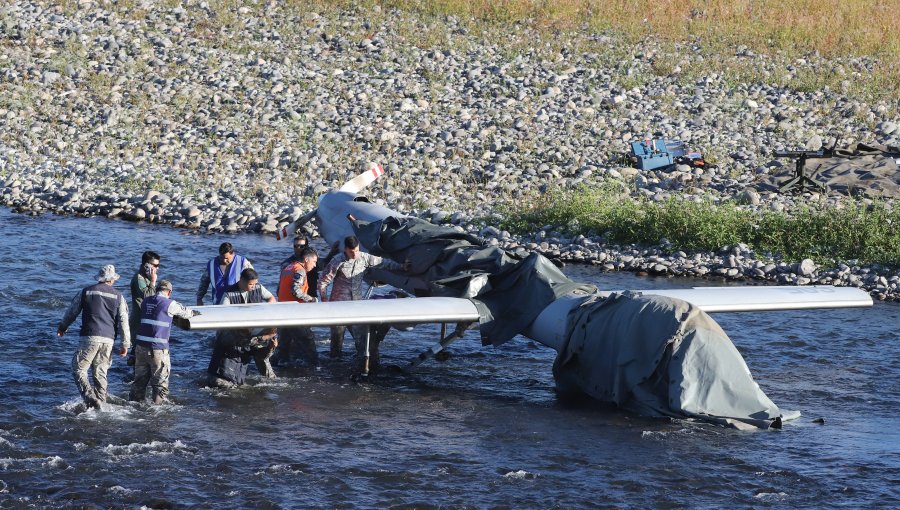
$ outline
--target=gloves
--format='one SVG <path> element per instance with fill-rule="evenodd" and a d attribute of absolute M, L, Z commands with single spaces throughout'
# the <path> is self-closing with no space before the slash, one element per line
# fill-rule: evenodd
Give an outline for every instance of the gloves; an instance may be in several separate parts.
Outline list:
<path fill-rule="evenodd" d="M 267 329 L 258 335 L 250 337 L 249 344 L 252 348 L 263 348 L 277 345 L 277 337 L 275 331 L 272 329 Z"/>

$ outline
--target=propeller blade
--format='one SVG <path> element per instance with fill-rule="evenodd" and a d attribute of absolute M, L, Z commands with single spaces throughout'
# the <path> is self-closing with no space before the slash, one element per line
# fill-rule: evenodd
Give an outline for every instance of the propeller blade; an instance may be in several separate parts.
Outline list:
<path fill-rule="evenodd" d="M 373 182 L 379 177 L 385 173 L 384 168 L 380 165 L 373 162 L 370 162 L 367 170 L 344 184 L 338 191 L 342 191 L 352 193 L 358 193 Z"/>
<path fill-rule="evenodd" d="M 287 225 L 278 231 L 276 231 L 276 240 L 281 240 L 293 235 L 296 231 L 311 220 L 317 214 L 317 209 L 314 209 L 300 217 L 295 221 Z"/>

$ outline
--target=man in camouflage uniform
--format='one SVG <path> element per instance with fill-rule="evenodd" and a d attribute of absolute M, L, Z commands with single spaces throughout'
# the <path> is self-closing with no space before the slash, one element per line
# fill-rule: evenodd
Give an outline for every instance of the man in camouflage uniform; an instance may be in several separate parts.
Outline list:
<path fill-rule="evenodd" d="M 363 281 L 366 271 L 375 267 L 391 270 L 403 268 L 400 264 L 360 251 L 359 242 L 355 236 L 348 236 L 344 241 L 343 253 L 333 258 L 319 275 L 318 292 L 320 301 L 344 301 L 364 299 Z M 357 359 L 361 362 L 365 355 L 367 326 L 349 326 L 350 331 L 355 341 Z M 330 357 L 341 357 L 344 336 L 347 326 L 334 326 L 332 330 L 330 349 Z M 329 285 L 333 285 L 330 295 L 327 291 Z"/>

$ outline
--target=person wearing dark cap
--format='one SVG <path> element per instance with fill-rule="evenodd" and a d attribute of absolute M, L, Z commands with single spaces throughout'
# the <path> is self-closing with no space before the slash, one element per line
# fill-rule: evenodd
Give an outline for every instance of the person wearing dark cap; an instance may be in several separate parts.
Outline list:
<path fill-rule="evenodd" d="M 111 286 L 120 278 L 113 265 L 104 265 L 96 275 L 97 283 L 83 288 L 72 301 L 57 329 L 57 336 L 62 337 L 77 317 L 81 314 L 80 342 L 72 361 L 72 373 L 83 399 L 88 406 L 98 408 L 107 399 L 107 372 L 111 362 L 111 355 L 116 335 L 121 338 L 120 356 L 126 356 L 130 345 L 130 335 L 127 303 L 122 293 Z M 89 368 L 92 370 L 93 384 L 89 381 L 87 373 Z"/>
<path fill-rule="evenodd" d="M 160 264 L 161 257 L 156 251 L 144 251 L 141 258 L 141 266 L 131 280 L 130 285 L 131 296 L 130 317 L 129 323 L 132 335 L 132 344 L 134 344 L 134 336 L 137 332 L 140 316 L 141 304 L 144 299 L 155 294 L 157 281 L 157 275 Z"/>
<path fill-rule="evenodd" d="M 144 299 L 141 304 L 139 325 L 135 338 L 135 379 L 131 387 L 129 399 L 133 401 L 143 401 L 146 397 L 146 388 L 149 382 L 152 388 L 152 400 L 154 404 L 160 404 L 170 395 L 168 382 L 171 369 L 169 350 L 169 338 L 174 317 L 191 318 L 196 313 L 171 298 L 173 290 L 171 282 L 167 280 L 160 280 L 155 287 L 155 294 Z"/>
<path fill-rule="evenodd" d="M 283 260 L 280 264 L 280 268 L 282 273 L 288 266 L 299 263 L 303 263 L 303 252 L 308 249 L 312 249 L 309 243 L 309 239 L 303 235 L 297 235 L 293 241 L 293 252 L 291 256 Z M 323 260 L 318 260 L 316 266 L 312 269 L 306 272 L 308 288 L 307 294 L 313 298 L 317 298 L 318 282 L 318 276 L 320 269 L 324 267 Z"/>
<path fill-rule="evenodd" d="M 237 283 L 243 270 L 252 268 L 250 261 L 243 256 L 236 254 L 230 242 L 223 242 L 219 248 L 219 255 L 209 260 L 201 278 L 196 297 L 196 306 L 202 306 L 204 297 L 211 283 L 213 288 L 213 304 L 219 304 L 227 288 Z"/>

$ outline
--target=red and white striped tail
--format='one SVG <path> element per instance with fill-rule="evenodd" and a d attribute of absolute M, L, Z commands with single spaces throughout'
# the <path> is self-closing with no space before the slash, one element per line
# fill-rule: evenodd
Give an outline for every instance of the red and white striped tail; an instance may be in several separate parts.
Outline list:
<path fill-rule="evenodd" d="M 357 176 L 346 183 L 338 190 L 353 193 L 358 193 L 373 182 L 379 177 L 385 173 L 383 166 L 370 162 L 366 171 Z"/>
<path fill-rule="evenodd" d="M 287 226 L 286 226 L 276 231 L 275 236 L 276 234 L 276 240 L 281 240 L 285 238 L 287 238 Z"/>

